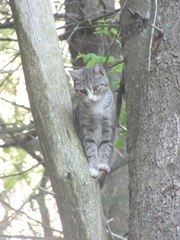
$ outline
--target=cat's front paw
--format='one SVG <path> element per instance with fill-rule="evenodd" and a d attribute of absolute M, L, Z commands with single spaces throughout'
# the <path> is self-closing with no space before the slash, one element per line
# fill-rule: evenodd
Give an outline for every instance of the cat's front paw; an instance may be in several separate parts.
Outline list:
<path fill-rule="evenodd" d="M 98 165 L 99 171 L 103 171 L 107 173 L 111 172 L 110 171 L 110 167 L 106 164 L 100 164 Z"/>
<path fill-rule="evenodd" d="M 99 169 L 91 168 L 89 168 L 90 175 L 94 178 L 97 178 L 99 173 Z"/>

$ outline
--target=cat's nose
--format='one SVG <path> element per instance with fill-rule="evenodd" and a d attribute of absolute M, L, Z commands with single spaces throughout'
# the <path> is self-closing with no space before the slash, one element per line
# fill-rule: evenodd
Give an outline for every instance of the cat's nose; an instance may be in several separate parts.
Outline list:
<path fill-rule="evenodd" d="M 89 99 L 90 102 L 94 103 L 96 101 L 93 99 Z"/>
<path fill-rule="evenodd" d="M 93 103 L 94 101 L 95 103 L 95 99 L 93 95 L 89 95 L 88 98 L 89 101 Z"/>

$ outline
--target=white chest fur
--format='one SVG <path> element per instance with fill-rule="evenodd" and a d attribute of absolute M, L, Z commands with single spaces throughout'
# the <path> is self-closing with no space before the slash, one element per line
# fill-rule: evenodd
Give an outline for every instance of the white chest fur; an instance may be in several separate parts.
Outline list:
<path fill-rule="evenodd" d="M 103 113 L 104 109 L 104 105 L 103 101 L 98 101 L 100 102 L 92 103 L 90 107 L 90 111 L 95 115 L 99 115 L 100 114 L 101 115 Z"/>

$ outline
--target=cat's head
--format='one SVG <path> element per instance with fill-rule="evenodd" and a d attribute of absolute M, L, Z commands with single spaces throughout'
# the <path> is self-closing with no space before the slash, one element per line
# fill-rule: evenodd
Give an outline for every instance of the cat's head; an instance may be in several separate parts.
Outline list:
<path fill-rule="evenodd" d="M 78 95 L 80 100 L 84 103 L 88 105 L 90 105 L 99 102 L 103 97 L 107 91 L 109 87 L 109 81 L 106 74 L 104 69 L 101 63 L 97 62 L 93 67 L 89 68 L 84 68 L 72 71 L 70 73 L 74 82 L 74 88 Z"/>

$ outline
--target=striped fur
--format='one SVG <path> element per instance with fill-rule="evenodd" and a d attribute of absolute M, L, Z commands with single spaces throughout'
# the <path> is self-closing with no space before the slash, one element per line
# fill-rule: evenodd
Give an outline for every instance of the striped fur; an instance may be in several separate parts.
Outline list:
<path fill-rule="evenodd" d="M 70 72 L 72 77 L 74 81 L 74 88 L 78 95 L 79 99 L 78 103 L 74 111 L 74 120 L 76 129 L 89 163 L 89 168 L 91 176 L 95 178 L 97 177 L 100 171 L 104 171 L 108 173 L 110 170 L 109 164 L 113 156 L 114 148 L 114 144 L 116 132 L 116 118 L 115 105 L 113 96 L 112 92 L 109 87 L 109 81 L 107 77 L 104 69 L 101 63 L 95 63 L 94 67 L 90 68 L 85 68 L 77 70 Z"/>

